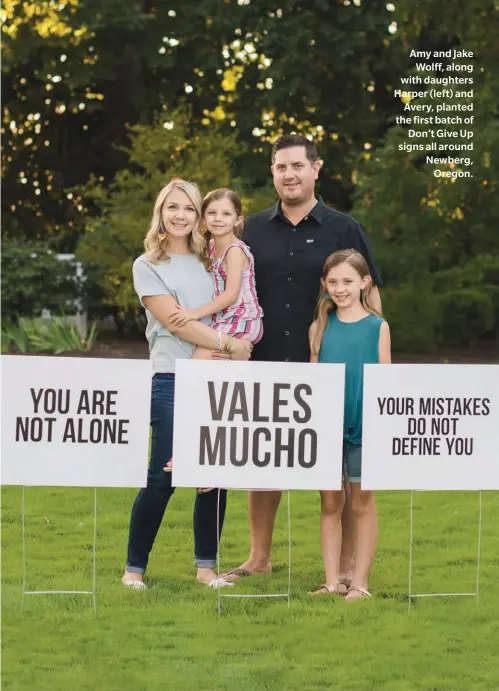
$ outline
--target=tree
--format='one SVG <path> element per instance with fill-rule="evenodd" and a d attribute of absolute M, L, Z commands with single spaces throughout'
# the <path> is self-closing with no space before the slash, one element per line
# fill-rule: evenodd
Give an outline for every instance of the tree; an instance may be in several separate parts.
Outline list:
<path fill-rule="evenodd" d="M 193 131 L 201 124 L 214 123 L 228 135 L 236 134 L 246 147 L 231 163 L 237 176 L 256 189 L 267 184 L 270 142 L 280 133 L 295 130 L 317 137 L 325 163 L 321 185 L 326 200 L 347 209 L 352 188 L 350 170 L 354 156 L 382 132 L 393 105 L 385 86 L 401 68 L 398 49 L 387 30 L 390 14 L 384 4 L 317 0 L 291 0 L 280 10 L 275 3 L 262 0 L 240 3 L 233 0 L 201 0 L 197 2 L 146 0 L 6 0 L 4 7 L 4 84 L 3 153 L 5 233 L 40 237 L 48 235 L 59 249 L 72 251 L 81 228 L 81 202 L 70 189 L 87 181 L 92 173 L 97 181 L 108 184 L 119 170 L 127 165 L 128 125 L 151 123 L 164 105 L 171 110 L 185 97 L 191 107 Z"/>
<path fill-rule="evenodd" d="M 352 164 L 359 152 L 372 145 L 384 130 L 396 106 L 387 89 L 404 69 L 399 41 L 391 38 L 388 29 L 392 16 L 384 3 L 363 3 L 359 1 L 291 0 L 280 5 L 266 0 L 252 0 L 244 3 L 226 2 L 222 11 L 220 2 L 204 2 L 208 12 L 210 4 L 213 13 L 212 30 L 223 39 L 224 74 L 219 95 L 219 115 L 223 123 L 237 129 L 238 136 L 249 145 L 249 151 L 239 159 L 237 173 L 257 187 L 268 179 L 268 158 L 264 166 L 262 154 L 270 155 L 270 145 L 279 134 L 296 131 L 315 138 L 324 161 L 320 185 L 324 198 L 339 208 L 349 209 L 352 189 L 350 174 Z"/>
<path fill-rule="evenodd" d="M 499 222 L 499 202 L 498 198 L 499 166 L 493 155 L 499 146 L 499 110 L 496 97 L 499 81 L 496 67 L 499 56 L 497 42 L 492 38 L 499 27 L 497 13 L 492 12 L 490 3 L 461 3 L 452 15 L 443 12 L 441 4 L 429 0 L 418 4 L 398 2 L 400 32 L 407 49 L 428 49 L 428 45 L 444 49 L 458 46 L 473 52 L 474 126 L 471 178 L 434 178 L 432 167 L 424 165 L 426 157 L 417 151 L 407 152 L 398 147 L 408 138 L 403 127 L 392 127 L 371 153 L 367 154 L 356 171 L 357 197 L 354 213 L 374 235 L 377 255 L 387 287 L 384 293 L 386 313 L 393 326 L 395 344 L 404 348 L 430 348 L 438 343 L 468 344 L 497 330 L 499 323 L 499 239 L 493 230 Z M 447 169 L 457 172 L 462 166 L 450 163 Z"/>
<path fill-rule="evenodd" d="M 171 105 L 187 94 L 201 64 L 210 76 L 221 66 L 222 58 L 200 39 L 205 31 L 205 18 L 195 3 L 189 8 L 180 0 L 167 3 L 133 0 L 46 0 L 32 1 L 6 0 L 3 9 L 4 49 L 2 66 L 4 91 L 3 138 L 3 190 L 4 232 L 35 237 L 49 236 L 59 249 L 72 250 L 76 241 L 75 224 L 81 205 L 70 188 L 86 182 L 91 174 L 100 182 L 107 183 L 127 164 L 126 145 L 128 141 L 128 124 L 150 124 L 165 102 Z M 208 108 L 217 103 L 209 87 L 203 89 L 203 100 Z"/>

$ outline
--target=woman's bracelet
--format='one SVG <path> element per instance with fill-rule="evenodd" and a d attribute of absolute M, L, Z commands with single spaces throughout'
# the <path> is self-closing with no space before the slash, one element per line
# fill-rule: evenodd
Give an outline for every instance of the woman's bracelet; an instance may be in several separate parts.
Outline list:
<path fill-rule="evenodd" d="M 217 349 L 220 351 L 222 351 L 222 332 L 220 331 L 218 332 L 217 333 Z"/>

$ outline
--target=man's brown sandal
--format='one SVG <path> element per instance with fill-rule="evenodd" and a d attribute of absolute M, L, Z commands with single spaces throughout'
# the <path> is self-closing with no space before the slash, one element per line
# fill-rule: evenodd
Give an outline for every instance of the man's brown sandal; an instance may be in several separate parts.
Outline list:
<path fill-rule="evenodd" d="M 272 572 L 271 568 L 267 571 L 261 571 L 257 570 L 253 571 L 248 570 L 241 567 L 238 567 L 226 573 L 222 574 L 225 578 L 232 579 L 244 578 L 250 576 L 256 575 L 261 576 L 270 576 Z"/>
<path fill-rule="evenodd" d="M 255 573 L 242 568 L 236 568 L 223 575 L 223 576 L 229 580 L 231 580 L 227 577 L 233 576 L 235 578 L 242 578 L 246 577 L 251 576 Z"/>

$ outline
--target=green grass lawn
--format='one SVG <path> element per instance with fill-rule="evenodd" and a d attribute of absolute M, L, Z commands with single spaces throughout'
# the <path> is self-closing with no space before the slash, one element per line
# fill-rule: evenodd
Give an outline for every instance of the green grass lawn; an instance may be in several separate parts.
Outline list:
<path fill-rule="evenodd" d="M 217 593 L 195 583 L 192 562 L 192 491 L 180 489 L 171 501 L 149 568 L 150 591 L 128 591 L 119 583 L 125 552 L 129 512 L 135 492 L 130 490 L 98 490 L 97 617 L 88 596 L 27 596 L 21 615 L 21 489 L 7 487 L 3 492 L 3 690 L 74 691 L 101 689 L 108 691 L 198 691 L 316 690 L 361 691 L 496 691 L 499 687 L 499 492 L 483 494 L 483 533 L 479 606 L 474 598 L 417 599 L 409 613 L 407 601 L 408 573 L 409 493 L 378 493 L 381 538 L 371 580 L 372 600 L 348 603 L 338 598 L 308 600 L 307 590 L 323 582 L 319 540 L 319 493 L 292 492 L 292 597 L 290 607 L 285 599 L 222 599 L 223 617 L 216 616 Z M 26 493 L 27 527 L 28 589 L 89 589 L 91 585 L 92 490 L 31 488 Z M 415 493 L 413 592 L 457 592 L 474 590 L 476 578 L 477 493 Z M 247 555 L 248 541 L 245 492 L 231 492 L 222 549 L 222 567 L 236 566 Z M 287 525 L 284 496 L 275 535 L 273 576 L 251 579 L 238 585 L 237 592 L 285 592 L 287 587 Z"/>

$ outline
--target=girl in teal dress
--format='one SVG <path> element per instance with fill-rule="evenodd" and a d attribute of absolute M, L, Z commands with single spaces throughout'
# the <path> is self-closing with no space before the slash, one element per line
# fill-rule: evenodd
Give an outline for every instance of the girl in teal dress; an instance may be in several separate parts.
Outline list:
<path fill-rule="evenodd" d="M 369 297 L 372 281 L 366 261 L 361 254 L 352 249 L 335 252 L 326 259 L 323 269 L 320 292 L 315 318 L 309 332 L 311 363 L 345 363 L 345 385 L 343 471 L 350 487 L 352 507 L 355 518 L 355 564 L 351 581 L 345 599 L 350 600 L 369 597 L 368 578 L 376 548 L 378 528 L 374 492 L 361 490 L 363 365 L 370 363 L 387 364 L 391 362 L 390 347 L 390 331 L 387 323 L 373 307 Z M 341 594 L 339 565 L 341 549 L 341 516 L 345 499 L 344 490 L 336 491 L 321 491 L 321 542 L 326 578 L 326 583 L 313 590 L 310 595 Z"/>

